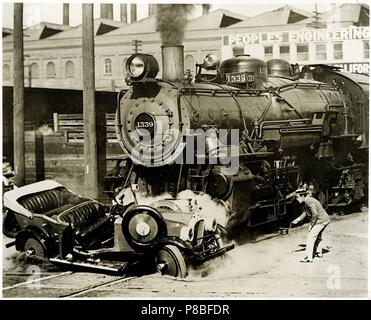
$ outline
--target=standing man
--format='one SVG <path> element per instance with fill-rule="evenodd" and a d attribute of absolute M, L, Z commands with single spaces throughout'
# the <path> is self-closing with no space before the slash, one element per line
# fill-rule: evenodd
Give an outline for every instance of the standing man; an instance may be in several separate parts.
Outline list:
<path fill-rule="evenodd" d="M 323 247 L 322 240 L 322 234 L 323 232 L 330 222 L 329 216 L 324 209 L 318 200 L 313 197 L 309 185 L 308 188 L 300 189 L 296 190 L 296 198 L 299 203 L 304 203 L 304 210 L 302 214 L 291 223 L 296 224 L 308 216 L 310 220 L 309 233 L 307 237 L 306 250 L 306 257 L 300 261 L 302 262 L 313 262 L 313 256 L 315 252 L 317 257 L 322 257 L 322 251 Z"/>

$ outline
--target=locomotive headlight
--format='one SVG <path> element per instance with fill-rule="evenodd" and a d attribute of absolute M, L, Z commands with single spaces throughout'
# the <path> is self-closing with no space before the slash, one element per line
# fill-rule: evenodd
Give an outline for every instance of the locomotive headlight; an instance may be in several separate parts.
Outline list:
<path fill-rule="evenodd" d="M 140 77 L 144 72 L 144 61 L 139 57 L 135 57 L 131 62 L 129 66 L 129 71 L 130 75 L 136 78 L 136 77 Z"/>
<path fill-rule="evenodd" d="M 159 66 L 157 61 L 152 55 L 144 54 L 134 54 L 127 60 L 126 65 L 126 70 L 127 72 L 133 80 L 140 80 L 145 77 L 151 78 L 155 78 L 159 70 Z"/>

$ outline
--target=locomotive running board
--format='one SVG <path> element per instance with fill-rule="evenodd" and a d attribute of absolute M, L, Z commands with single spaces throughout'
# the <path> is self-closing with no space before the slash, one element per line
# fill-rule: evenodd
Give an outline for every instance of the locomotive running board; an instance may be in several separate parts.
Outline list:
<path fill-rule="evenodd" d="M 97 271 L 101 271 L 117 273 L 123 273 L 124 269 L 128 266 L 128 262 L 124 262 L 121 266 L 117 268 L 105 266 L 94 265 L 90 263 L 80 262 L 73 262 L 64 260 L 57 258 L 50 258 L 49 260 L 54 263 L 69 266 L 79 267 Z"/>

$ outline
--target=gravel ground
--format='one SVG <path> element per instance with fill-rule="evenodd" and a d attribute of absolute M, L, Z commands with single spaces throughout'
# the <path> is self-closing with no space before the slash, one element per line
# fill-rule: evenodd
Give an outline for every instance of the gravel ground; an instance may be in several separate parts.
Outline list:
<path fill-rule="evenodd" d="M 366 298 L 368 293 L 368 209 L 364 207 L 363 211 L 344 216 L 332 216 L 332 221 L 325 231 L 323 238 L 329 251 L 321 258 L 316 258 L 313 263 L 301 263 L 300 259 L 304 257 L 305 242 L 307 233 L 307 224 L 293 229 L 286 235 L 267 235 L 253 243 L 248 243 L 238 246 L 225 257 L 208 264 L 203 271 L 191 269 L 186 279 L 177 279 L 156 274 L 120 280 L 118 277 L 85 273 L 66 274 L 60 277 L 53 277 L 40 281 L 37 286 L 23 285 L 2 291 L 4 297 L 59 297 L 78 292 L 74 297 L 108 297 L 131 298 L 135 297 L 168 298 L 179 297 L 198 298 L 202 297 L 247 298 L 320 298 L 329 297 Z M 20 265 L 11 249 L 4 249 L 4 269 L 3 288 L 26 280 L 8 273 L 14 271 L 27 270 L 27 265 Z M 119 281 L 100 287 L 93 287 L 115 279 Z M 55 270 L 50 270 L 41 276 L 55 275 Z M 13 261 L 9 260 L 9 256 L 13 256 Z M 79 290 L 90 289 L 84 292 Z"/>

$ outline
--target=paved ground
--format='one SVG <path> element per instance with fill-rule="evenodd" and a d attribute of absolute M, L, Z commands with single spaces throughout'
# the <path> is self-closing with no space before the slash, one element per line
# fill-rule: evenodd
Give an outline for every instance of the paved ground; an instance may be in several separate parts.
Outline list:
<path fill-rule="evenodd" d="M 43 279 L 34 282 L 29 270 L 19 258 L 15 265 L 5 258 L 6 266 L 4 273 L 3 297 L 115 297 L 125 298 L 140 297 L 216 297 L 237 298 L 330 297 L 367 297 L 368 273 L 367 259 L 368 247 L 368 212 L 366 208 L 361 212 L 345 216 L 332 216 L 332 222 L 325 231 L 324 240 L 329 249 L 322 259 L 317 258 L 313 263 L 305 264 L 298 261 L 304 256 L 305 240 L 308 231 L 306 225 L 291 230 L 288 235 L 266 236 L 255 243 L 242 244 L 228 254 L 227 258 L 217 260 L 207 266 L 207 275 L 203 272 L 192 270 L 186 279 L 177 279 L 156 274 L 142 277 L 125 278 L 85 273 L 62 273 L 56 269 L 40 274 Z M 30 283 L 21 284 L 31 279 Z M 5 249 L 7 254 L 9 256 L 9 249 Z"/>

